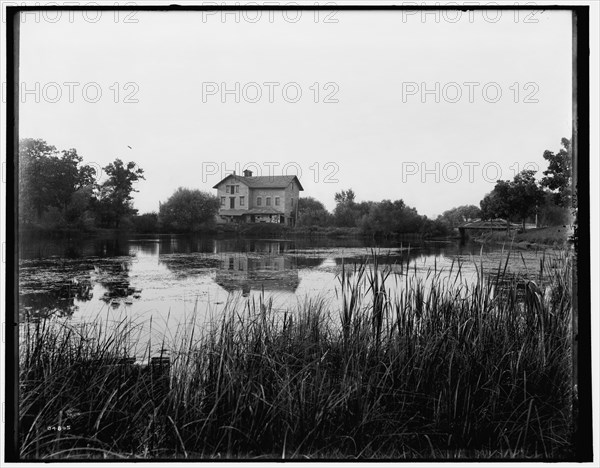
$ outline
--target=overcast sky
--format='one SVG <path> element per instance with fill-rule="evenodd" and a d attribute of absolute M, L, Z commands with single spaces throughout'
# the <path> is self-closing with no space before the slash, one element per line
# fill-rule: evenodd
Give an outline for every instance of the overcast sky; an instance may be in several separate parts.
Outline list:
<path fill-rule="evenodd" d="M 544 150 L 558 151 L 561 138 L 572 136 L 572 32 L 570 11 L 461 13 L 448 11 L 444 15 L 381 11 L 300 12 L 247 12 L 243 15 L 194 12 L 104 12 L 63 13 L 28 14 L 21 25 L 20 80 L 28 92 L 21 95 L 20 137 L 42 138 L 59 149 L 76 148 L 87 163 L 103 166 L 118 157 L 141 165 L 147 179 L 139 184 L 134 205 L 142 212 L 153 211 L 179 186 L 208 190 L 230 171 L 255 162 L 254 175 L 299 173 L 305 195 L 317 198 L 332 210 L 335 191 L 353 187 L 358 200 L 401 199 L 430 218 L 457 205 L 476 204 L 493 188 L 496 178 L 508 179 L 524 168 L 545 169 Z"/>

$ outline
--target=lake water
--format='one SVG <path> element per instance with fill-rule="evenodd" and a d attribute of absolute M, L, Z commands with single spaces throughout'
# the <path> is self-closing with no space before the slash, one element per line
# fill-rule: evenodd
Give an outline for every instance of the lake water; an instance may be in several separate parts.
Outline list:
<path fill-rule="evenodd" d="M 405 275 L 426 278 L 430 270 L 455 271 L 457 262 L 461 263 L 461 280 L 468 282 L 476 275 L 477 266 L 492 274 L 506 258 L 508 252 L 501 247 L 483 247 L 475 243 L 464 245 L 457 241 L 420 243 L 407 241 L 381 242 L 359 239 L 228 239 L 203 236 L 151 235 L 147 236 L 130 235 L 110 238 L 74 239 L 23 238 L 20 243 L 19 282 L 19 311 L 22 322 L 29 317 L 52 316 L 64 317 L 71 323 L 87 323 L 100 320 L 113 325 L 128 320 L 140 328 L 140 341 L 153 340 L 152 348 L 159 346 L 164 338 L 175 341 L 193 325 L 202 329 L 208 320 L 218 316 L 229 303 L 243 304 L 261 297 L 273 301 L 274 310 L 291 310 L 308 298 L 321 298 L 336 308 L 340 286 L 338 277 L 343 265 L 349 266 L 360 261 L 375 249 L 397 277 Z M 507 271 L 524 277 L 537 278 L 541 258 L 554 253 L 529 250 L 511 253 Z"/>

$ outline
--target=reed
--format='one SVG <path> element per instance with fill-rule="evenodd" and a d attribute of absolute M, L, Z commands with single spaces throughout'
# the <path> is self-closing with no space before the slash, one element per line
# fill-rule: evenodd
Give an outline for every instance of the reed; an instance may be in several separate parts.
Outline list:
<path fill-rule="evenodd" d="M 136 324 L 125 321 L 110 328 L 100 322 L 77 328 L 64 321 L 49 319 L 22 324 L 20 363 L 21 456 L 29 459 L 81 457 L 281 458 L 503 458 L 507 457 L 566 458 L 572 456 L 573 411 L 571 278 L 573 261 L 568 251 L 556 258 L 541 258 L 539 270 L 528 281 L 510 275 L 504 263 L 492 275 L 481 266 L 473 283 L 463 279 L 458 261 L 447 272 L 436 267 L 424 278 L 404 266 L 401 273 L 380 263 L 376 251 L 359 264 L 342 266 L 336 304 L 317 298 L 306 299 L 285 312 L 277 311 L 266 298 L 229 303 L 224 313 L 199 332 L 196 325 L 181 329 L 172 339 L 167 370 L 131 364 L 132 346 L 141 338 Z"/>

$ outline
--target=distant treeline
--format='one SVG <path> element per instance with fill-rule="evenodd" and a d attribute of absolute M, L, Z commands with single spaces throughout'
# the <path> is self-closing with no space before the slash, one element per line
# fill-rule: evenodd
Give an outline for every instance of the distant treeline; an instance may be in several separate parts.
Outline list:
<path fill-rule="evenodd" d="M 527 221 L 536 222 L 540 226 L 552 226 L 568 224 L 571 220 L 572 202 L 571 186 L 572 182 L 571 148 L 569 139 L 563 138 L 561 150 L 555 154 L 550 151 L 545 151 L 543 157 L 548 163 L 548 167 L 539 183 L 534 178 L 536 171 L 524 170 L 511 181 L 499 180 L 492 191 L 480 201 L 479 206 L 467 205 L 456 207 L 446 211 L 434 220 L 418 214 L 417 210 L 406 205 L 403 200 L 385 200 L 378 202 L 369 201 L 355 202 L 356 194 L 351 188 L 335 194 L 336 206 L 333 213 L 329 213 L 322 203 L 310 197 L 300 199 L 298 226 L 330 226 L 352 228 L 358 228 L 362 234 L 377 236 L 389 236 L 410 233 L 419 233 L 425 237 L 450 235 L 459 226 L 467 221 L 475 219 L 493 219 L 502 218 L 515 223 L 522 223 L 524 228 Z"/>
<path fill-rule="evenodd" d="M 59 151 L 41 139 L 21 139 L 19 155 L 19 220 L 22 227 L 49 230 L 71 229 L 89 231 L 100 228 L 125 229 L 141 232 L 195 232 L 216 230 L 215 222 L 220 203 L 214 194 L 199 190 L 179 187 L 165 202 L 160 202 L 158 212 L 139 214 L 131 202 L 136 183 L 144 179 L 143 170 L 134 162 L 125 163 L 118 159 L 106 166 L 101 177 L 93 167 L 85 165 L 75 149 Z M 550 164 L 538 184 L 535 179 L 535 171 L 527 170 L 521 172 L 511 181 L 499 180 L 493 190 L 482 199 L 478 206 L 470 205 L 459 206 L 446 211 L 434 220 L 420 214 L 401 199 L 357 202 L 355 193 L 351 188 L 335 194 L 335 209 L 330 213 L 321 202 L 311 197 L 300 197 L 298 208 L 297 231 L 305 233 L 317 231 L 336 234 L 341 232 L 378 237 L 387 237 L 415 234 L 421 237 L 439 237 L 452 235 L 458 226 L 469 220 L 502 218 L 514 222 L 536 221 L 541 226 L 561 225 L 570 222 L 572 208 L 571 177 L 571 148 L 569 139 L 563 138 L 561 150 L 557 153 L 545 151 L 543 156 Z"/>

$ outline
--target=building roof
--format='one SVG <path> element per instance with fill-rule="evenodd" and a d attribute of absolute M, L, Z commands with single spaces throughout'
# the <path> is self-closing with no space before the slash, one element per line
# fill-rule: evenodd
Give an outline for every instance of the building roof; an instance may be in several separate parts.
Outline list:
<path fill-rule="evenodd" d="M 251 188 L 286 188 L 293 180 L 297 183 L 301 192 L 303 188 L 297 176 L 262 176 L 244 177 L 232 174 L 226 177 L 216 184 L 213 188 L 218 188 L 222 183 L 231 178 L 235 181 L 241 182 Z"/>

